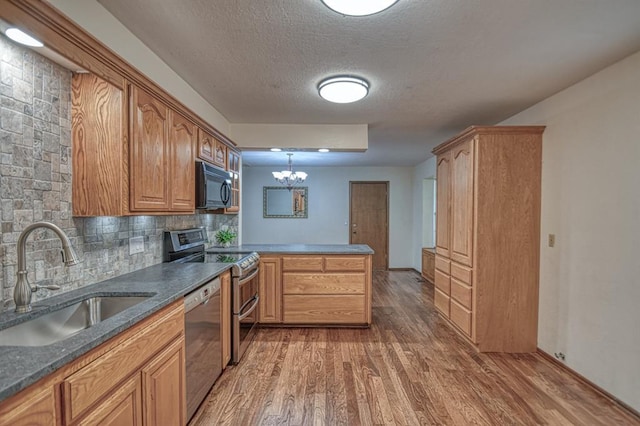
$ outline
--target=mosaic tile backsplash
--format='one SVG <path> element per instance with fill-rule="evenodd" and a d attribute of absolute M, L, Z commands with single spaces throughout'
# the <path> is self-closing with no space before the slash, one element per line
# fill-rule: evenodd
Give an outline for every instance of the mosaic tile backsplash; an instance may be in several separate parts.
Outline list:
<path fill-rule="evenodd" d="M 29 224 L 43 220 L 53 222 L 64 230 L 82 261 L 79 265 L 68 267 L 62 266 L 59 240 L 49 230 L 38 230 L 32 233 L 27 244 L 27 259 L 28 277 L 31 284 L 60 285 L 63 292 L 162 262 L 163 231 L 200 226 L 206 227 L 211 243 L 215 231 L 224 226 L 238 228 L 237 215 L 222 215 L 200 214 L 192 215 L 76 218 L 71 216 L 71 72 L 30 50 L 17 45 L 0 35 L 0 219 L 1 227 L 0 256 L 0 286 L 2 299 L 0 310 L 13 306 L 13 290 L 16 280 L 17 258 L 16 243 L 21 231 Z M 129 237 L 144 236 L 144 253 L 129 255 Z M 34 294 L 34 301 L 46 297 L 52 292 L 41 290 Z"/>

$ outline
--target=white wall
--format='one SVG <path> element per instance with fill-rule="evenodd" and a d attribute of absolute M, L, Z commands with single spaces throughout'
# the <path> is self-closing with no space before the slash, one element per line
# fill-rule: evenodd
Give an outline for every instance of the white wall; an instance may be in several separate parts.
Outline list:
<path fill-rule="evenodd" d="M 147 76 L 210 124 L 223 133 L 228 135 L 229 123 L 222 115 L 179 76 L 165 63 L 101 5 L 95 0 L 50 0 L 51 4 Z"/>
<path fill-rule="evenodd" d="M 306 243 L 329 244 L 349 244 L 349 181 L 389 181 L 390 192 L 389 231 L 389 267 L 394 268 L 413 267 L 414 258 L 412 241 L 415 233 L 411 228 L 414 200 L 411 176 L 412 169 L 408 167 L 333 167 L 329 168 L 313 167 L 303 169 L 310 175 L 304 185 L 309 187 L 308 199 L 309 219 L 266 219 L 262 218 L 263 208 L 263 186 L 275 186 L 271 172 L 275 169 L 268 167 L 243 167 L 242 211 L 243 243 Z"/>
<path fill-rule="evenodd" d="M 412 196 L 415 201 L 413 205 L 412 222 L 406 222 L 412 224 L 412 250 L 411 255 L 412 263 L 411 267 L 421 272 L 421 250 L 424 245 L 423 236 L 425 234 L 424 227 L 424 221 L 425 203 L 423 203 L 423 189 L 424 179 L 430 178 L 434 178 L 436 174 L 436 158 L 432 157 L 419 164 L 412 169 Z"/>
<path fill-rule="evenodd" d="M 640 264 L 638 258 L 640 250 L 640 52 L 506 120 L 503 124 L 541 124 L 547 126 L 543 139 L 540 305 L 539 318 L 539 347 L 549 353 L 564 352 L 568 366 L 636 409 L 640 410 Z M 556 247 L 547 247 L 547 236 L 550 232 L 556 235 Z"/>

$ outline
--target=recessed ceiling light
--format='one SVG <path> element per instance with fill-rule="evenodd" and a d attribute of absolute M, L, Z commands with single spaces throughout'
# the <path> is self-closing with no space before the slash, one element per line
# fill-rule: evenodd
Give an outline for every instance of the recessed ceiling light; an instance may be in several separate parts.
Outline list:
<path fill-rule="evenodd" d="M 328 101 L 336 103 L 351 103 L 362 99 L 368 94 L 369 86 L 367 81 L 358 77 L 348 76 L 338 76 L 328 78 L 320 82 L 318 86 L 318 90 L 321 97 Z"/>
<path fill-rule="evenodd" d="M 15 41 L 19 43 L 27 46 L 36 47 L 43 47 L 44 45 L 43 43 L 27 34 L 17 28 L 8 28 L 5 32 L 6 36 Z"/>
<path fill-rule="evenodd" d="M 399 0 L 321 0 L 325 5 L 336 12 L 344 15 L 355 16 L 365 16 L 374 14 L 382 11 L 390 7 Z"/>
<path fill-rule="evenodd" d="M 319 151 L 317 152 L 325 153 L 330 152 L 330 150 L 326 148 L 321 148 L 317 150 Z"/>
<path fill-rule="evenodd" d="M 280 152 L 283 150 L 280 148 L 271 148 L 270 151 L 273 152 Z"/>

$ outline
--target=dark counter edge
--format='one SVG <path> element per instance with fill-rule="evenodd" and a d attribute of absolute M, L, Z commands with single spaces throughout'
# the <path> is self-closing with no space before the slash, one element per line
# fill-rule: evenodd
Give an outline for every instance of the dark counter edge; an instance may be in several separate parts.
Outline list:
<path fill-rule="evenodd" d="M 368 245 L 362 244 L 244 244 L 239 246 L 224 247 L 209 247 L 206 252 L 213 253 L 222 253 L 255 252 L 266 255 L 271 254 L 298 254 L 302 255 L 307 254 L 343 255 L 374 254 L 374 251 Z"/>
<path fill-rule="evenodd" d="M 191 263 L 179 265 L 165 263 L 155 265 L 57 295 L 33 303 L 34 310 L 27 314 L 18 314 L 7 312 L 0 314 L 0 330 L 21 322 L 31 317 L 35 317 L 71 304 L 91 296 L 137 295 L 156 294 L 147 300 L 123 311 L 113 317 L 86 329 L 62 341 L 50 345 L 38 347 L 28 347 L 6 346 L 0 347 L 0 358 L 2 365 L 0 372 L 0 402 L 9 398 L 124 331 L 231 268 L 231 264 L 213 263 Z"/>

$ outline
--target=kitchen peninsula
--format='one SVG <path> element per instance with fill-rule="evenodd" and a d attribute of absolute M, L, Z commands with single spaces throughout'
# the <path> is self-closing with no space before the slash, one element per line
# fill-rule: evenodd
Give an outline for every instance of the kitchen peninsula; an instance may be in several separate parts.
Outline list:
<path fill-rule="evenodd" d="M 209 249 L 210 255 L 254 251 L 260 253 L 260 305 L 259 322 L 264 325 L 343 326 L 369 326 L 371 322 L 372 249 L 366 245 L 294 244 L 249 244 L 236 247 Z"/>

